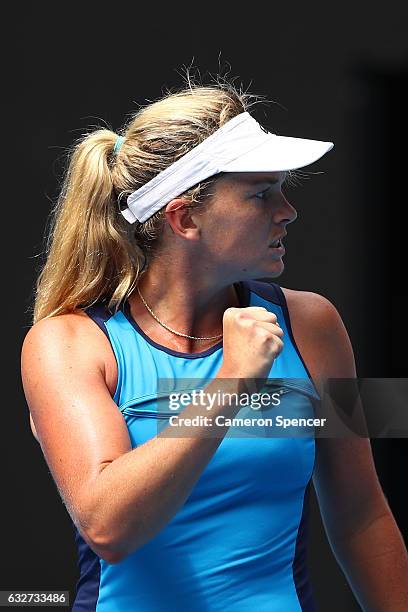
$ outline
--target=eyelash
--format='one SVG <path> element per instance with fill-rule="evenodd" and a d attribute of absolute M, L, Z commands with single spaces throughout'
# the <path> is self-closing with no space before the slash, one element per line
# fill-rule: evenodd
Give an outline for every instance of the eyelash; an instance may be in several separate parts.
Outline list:
<path fill-rule="evenodd" d="M 260 193 L 263 196 L 265 196 L 270 190 L 274 185 L 272 185 L 266 189 L 262 191 L 260 191 L 255 194 L 254 195 L 255 198 L 263 200 L 265 198 L 263 197 L 258 197 Z M 281 186 L 281 190 L 283 190 L 286 186 L 286 182 L 284 181 Z"/>
<path fill-rule="evenodd" d="M 259 194 L 263 194 L 261 195 L 264 196 L 270 189 L 270 187 L 262 191 L 258 192 L 255 194 L 254 195 L 255 198 L 264 200 L 264 197 L 260 197 L 259 198 Z"/>

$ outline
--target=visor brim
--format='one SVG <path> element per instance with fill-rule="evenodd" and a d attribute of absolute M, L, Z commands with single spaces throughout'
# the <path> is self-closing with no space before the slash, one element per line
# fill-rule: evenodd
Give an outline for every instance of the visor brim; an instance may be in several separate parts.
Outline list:
<path fill-rule="evenodd" d="M 268 134 L 268 138 L 262 143 L 255 148 L 233 160 L 223 165 L 220 169 L 221 172 L 273 172 L 293 170 L 312 164 L 333 148 L 334 144 L 332 142 L 328 142 Z"/>

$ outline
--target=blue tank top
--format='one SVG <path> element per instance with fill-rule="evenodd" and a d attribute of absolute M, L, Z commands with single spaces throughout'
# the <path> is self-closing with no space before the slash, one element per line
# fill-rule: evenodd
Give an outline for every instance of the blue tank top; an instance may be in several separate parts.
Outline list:
<path fill-rule="evenodd" d="M 308 498 L 315 459 L 315 441 L 313 432 L 305 436 L 290 437 L 286 430 L 285 435 L 226 436 L 203 471 L 183 506 L 157 535 L 119 563 L 110 564 L 96 555 L 86 543 L 74 525 L 80 575 L 77 586 L 73 612 L 179 612 L 192 609 L 196 612 L 246 612 L 253 609 L 259 612 L 315 612 L 306 563 L 306 549 L 308 514 Z M 113 399 L 124 417 L 133 449 L 157 434 L 157 422 L 165 416 L 158 410 L 157 379 L 213 379 L 222 363 L 222 341 L 203 352 L 191 354 L 174 351 L 151 340 L 132 317 L 128 301 L 114 316 L 101 302 L 85 310 L 108 337 L 117 361 L 118 381 Z M 277 284 L 258 281 L 241 281 L 234 284 L 242 306 L 262 306 L 275 313 L 284 332 L 284 348 L 273 363 L 269 376 L 278 387 L 283 401 L 280 406 L 280 414 L 288 397 L 292 399 L 291 416 L 314 417 L 314 403 L 319 397 L 293 337 L 285 298 L 282 290 Z"/>

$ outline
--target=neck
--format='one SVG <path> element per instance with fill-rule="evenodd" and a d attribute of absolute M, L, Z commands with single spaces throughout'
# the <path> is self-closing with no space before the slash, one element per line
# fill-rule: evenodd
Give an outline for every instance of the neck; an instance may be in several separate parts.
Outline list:
<path fill-rule="evenodd" d="M 145 301 L 157 317 L 168 326 L 179 332 L 198 337 L 219 335 L 223 333 L 222 319 L 226 308 L 240 306 L 237 294 L 232 282 L 227 285 L 218 279 L 197 271 L 192 271 L 173 262 L 171 267 L 163 267 L 163 261 L 153 261 L 139 279 L 138 287 Z M 164 328 L 147 310 L 135 289 L 129 300 L 132 314 L 147 335 L 158 338 L 159 342 L 172 344 L 177 350 L 188 352 L 200 351 L 220 341 L 222 337 L 216 339 L 203 341 L 181 337 Z"/>

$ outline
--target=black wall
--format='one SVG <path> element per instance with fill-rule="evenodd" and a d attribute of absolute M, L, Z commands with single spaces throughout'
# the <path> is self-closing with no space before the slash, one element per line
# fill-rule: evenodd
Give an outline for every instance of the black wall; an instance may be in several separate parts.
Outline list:
<path fill-rule="evenodd" d="M 408 302 L 405 280 L 405 159 L 408 62 L 406 28 L 408 12 L 405 4 L 389 2 L 379 10 L 369 2 L 295 3 L 224 8 L 226 15 L 220 16 L 220 7 L 195 6 L 181 13 L 174 8 L 113 6 L 75 7 L 68 5 L 13 7 L 4 30 L 10 39 L 4 52 L 3 151 L 8 162 L 4 180 L 3 337 L 7 346 L 3 352 L 5 401 L 3 408 L 3 548 L 0 589 L 25 588 L 74 590 L 77 573 L 74 543 L 69 519 L 29 427 L 28 412 L 21 386 L 19 358 L 22 341 L 31 323 L 28 313 L 34 281 L 42 260 L 43 234 L 53 199 L 57 195 L 64 149 L 86 128 L 106 122 L 116 130 L 137 105 L 160 96 L 164 86 L 182 85 L 178 72 L 193 59 L 203 75 L 231 63 L 231 73 L 254 93 L 260 93 L 277 102 L 257 116 L 281 134 L 335 141 L 335 149 L 310 170 L 318 173 L 288 193 L 299 214 L 287 237 L 286 269 L 279 281 L 283 286 L 322 293 L 336 305 L 350 334 L 360 377 L 408 377 L 405 350 L 408 336 L 405 320 Z M 327 543 L 316 503 L 312 498 L 310 565 L 319 610 L 346 611 L 359 609 Z M 407 507 L 401 496 L 401 478 L 407 455 L 406 439 L 372 441 L 379 477 L 404 538 L 408 538 Z"/>

